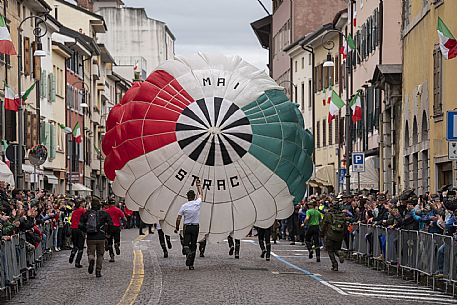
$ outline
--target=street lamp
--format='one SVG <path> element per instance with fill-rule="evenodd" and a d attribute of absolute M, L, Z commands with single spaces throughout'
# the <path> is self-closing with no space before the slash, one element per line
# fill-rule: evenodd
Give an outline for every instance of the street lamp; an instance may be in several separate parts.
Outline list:
<path fill-rule="evenodd" d="M 350 131 L 351 131 L 350 127 L 352 122 L 351 119 L 351 113 L 350 102 L 351 98 L 349 94 L 349 75 L 351 71 L 351 66 L 349 61 L 351 57 L 349 55 L 346 60 L 346 68 L 347 74 L 345 78 L 346 86 L 346 98 L 345 129 L 345 134 L 346 168 L 346 194 L 351 194 L 350 183 L 350 179 L 351 177 L 349 169 L 350 159 L 351 146 L 352 142 Z M 334 65 L 330 51 L 335 47 L 335 43 L 331 40 L 326 40 L 326 36 L 331 33 L 336 33 L 342 36 L 347 42 L 347 31 L 346 34 L 339 30 L 335 29 L 330 29 L 323 35 L 322 40 L 322 44 L 324 48 L 328 51 L 326 62 L 324 63 L 324 67 L 334 67 Z M 352 82 L 352 76 L 351 79 Z"/>
<path fill-rule="evenodd" d="M 70 161 L 69 168 L 68 183 L 68 187 L 69 193 L 71 196 L 72 190 L 73 168 L 73 157 L 74 159 L 73 150 L 73 135 L 71 135 L 69 141 L 71 145 L 69 145 L 68 153 Z M 71 84 L 72 88 L 73 87 L 78 83 L 83 85 L 83 89 L 82 102 L 80 105 L 84 113 L 84 109 L 89 108 L 89 106 L 86 102 L 86 91 L 90 91 L 88 85 L 83 81 L 77 81 Z M 72 105 L 70 105 L 70 112 L 69 119 L 68 121 L 71 129 L 73 129 L 72 122 L 72 116 L 71 112 L 72 108 Z"/>
<path fill-rule="evenodd" d="M 17 75 L 18 79 L 18 98 L 19 102 L 18 113 L 18 141 L 19 147 L 18 154 L 16 162 L 17 173 L 16 178 L 16 185 L 19 190 L 24 190 L 24 176 L 22 167 L 23 159 L 24 158 L 22 149 L 24 145 L 24 109 L 22 103 L 22 88 L 21 84 L 22 62 L 22 26 L 24 22 L 30 19 L 35 19 L 35 27 L 33 30 L 33 34 L 38 42 L 40 41 L 41 37 L 45 36 L 47 32 L 47 26 L 45 20 L 42 16 L 31 15 L 31 16 L 24 18 L 21 22 L 18 27 L 18 71 Z M 37 45 L 37 49 L 34 53 L 34 56 L 41 57 L 45 56 L 47 54 L 38 48 L 41 43 Z M 40 24 L 44 24 L 45 29 L 44 33 L 40 27 Z"/>

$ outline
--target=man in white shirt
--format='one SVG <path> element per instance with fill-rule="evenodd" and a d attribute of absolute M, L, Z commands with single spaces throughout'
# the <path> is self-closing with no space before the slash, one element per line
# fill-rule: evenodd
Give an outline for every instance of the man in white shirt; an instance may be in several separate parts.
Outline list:
<path fill-rule="evenodd" d="M 186 266 L 188 266 L 190 270 L 194 270 L 194 263 L 197 246 L 197 242 L 199 231 L 199 223 L 200 209 L 202 200 L 201 196 L 202 192 L 200 182 L 198 179 L 196 183 L 198 195 L 196 200 L 196 195 L 193 190 L 189 190 L 186 195 L 189 201 L 182 205 L 180 209 L 176 220 L 176 224 L 175 233 L 179 232 L 179 228 L 181 221 L 181 219 L 184 218 L 184 225 L 183 236 L 184 251 L 186 254 Z"/>

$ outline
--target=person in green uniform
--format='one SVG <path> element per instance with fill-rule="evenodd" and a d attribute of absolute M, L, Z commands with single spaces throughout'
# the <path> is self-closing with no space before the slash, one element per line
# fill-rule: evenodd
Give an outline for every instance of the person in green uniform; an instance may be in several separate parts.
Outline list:
<path fill-rule="evenodd" d="M 313 257 L 313 248 L 315 249 L 316 255 L 316 261 L 320 263 L 320 251 L 319 234 L 319 230 L 321 219 L 321 214 L 318 210 L 318 204 L 315 200 L 309 203 L 310 208 L 306 212 L 306 217 L 302 226 L 308 224 L 308 228 L 305 235 L 305 239 L 309 254 L 309 258 L 312 259 Z"/>
<path fill-rule="evenodd" d="M 338 263 L 335 256 L 339 256 L 340 263 L 344 263 L 344 257 L 339 251 L 341 248 L 342 241 L 344 238 L 345 233 L 347 229 L 346 217 L 345 215 L 339 206 L 339 204 L 335 202 L 331 206 L 327 214 L 326 213 L 322 222 L 320 235 L 324 237 L 324 243 L 326 248 L 328 252 L 329 257 L 332 263 L 331 271 L 338 271 Z"/>

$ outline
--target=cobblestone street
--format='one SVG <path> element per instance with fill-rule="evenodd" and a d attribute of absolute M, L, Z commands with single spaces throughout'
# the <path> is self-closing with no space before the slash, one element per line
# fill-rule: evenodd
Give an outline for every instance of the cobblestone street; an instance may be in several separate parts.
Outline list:
<path fill-rule="evenodd" d="M 418 287 L 407 282 L 383 274 L 352 262 L 347 262 L 340 266 L 340 272 L 331 272 L 329 260 L 324 251 L 321 264 L 309 259 L 304 246 L 298 245 L 292 246 L 284 242 L 273 246 L 273 256 L 271 261 L 267 262 L 259 257 L 260 251 L 254 239 L 243 240 L 241 246 L 241 257 L 239 261 L 228 255 L 227 243 L 208 245 L 205 258 L 197 257 L 194 272 L 186 269 L 178 240 L 172 236 L 173 247 L 168 258 L 163 258 L 156 234 L 138 237 L 138 230 L 123 230 L 122 251 L 114 263 L 110 263 L 105 259 L 102 278 L 98 279 L 87 273 L 87 259 L 83 260 L 84 268 L 76 269 L 68 263 L 68 251 L 56 252 L 52 258 L 38 273 L 38 278 L 32 281 L 8 304 L 35 304 L 39 305 L 56 304 L 145 304 L 284 304 L 292 303 L 311 304 L 410 304 L 426 303 L 437 304 L 457 304 L 454 299 L 423 287 Z M 140 250 L 144 269 L 144 276 L 135 269 L 137 273 L 132 277 L 134 250 L 139 255 Z"/>

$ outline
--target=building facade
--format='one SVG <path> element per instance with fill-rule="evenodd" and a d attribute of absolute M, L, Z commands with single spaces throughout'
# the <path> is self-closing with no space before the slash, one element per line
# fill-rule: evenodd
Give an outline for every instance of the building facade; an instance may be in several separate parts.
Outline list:
<path fill-rule="evenodd" d="M 401 189 L 414 189 L 417 194 L 423 194 L 428 191 L 435 194 L 441 187 L 450 184 L 457 185 L 456 164 L 448 159 L 448 144 L 446 140 L 446 121 L 445 116 L 447 111 L 454 110 L 457 106 L 455 99 L 457 88 L 453 83 L 457 72 L 457 59 L 446 60 L 441 53 L 436 29 L 439 17 L 443 20 L 453 34 L 457 34 L 457 22 L 455 15 L 457 8 L 457 2 L 444 0 L 430 1 L 410 0 L 404 1 L 402 29 L 403 47 L 403 93 L 401 130 L 398 135 L 400 148 L 399 166 L 401 170 L 396 178 Z"/>

